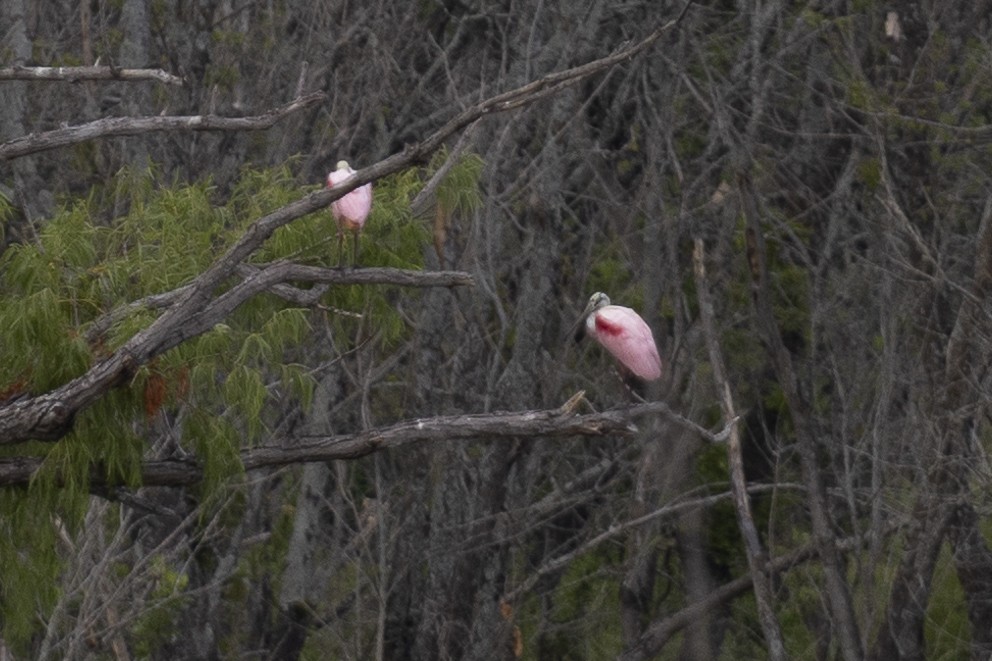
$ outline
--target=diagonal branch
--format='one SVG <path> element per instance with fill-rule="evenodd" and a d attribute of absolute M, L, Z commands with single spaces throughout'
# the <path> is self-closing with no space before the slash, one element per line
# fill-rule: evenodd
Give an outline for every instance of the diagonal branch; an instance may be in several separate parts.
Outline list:
<path fill-rule="evenodd" d="M 743 465 L 737 416 L 722 354 L 715 328 L 713 303 L 705 268 L 703 239 L 696 238 L 694 242 L 693 261 L 696 286 L 703 332 L 710 356 L 710 364 L 720 401 L 722 414 L 729 428 L 727 450 L 730 469 L 731 487 L 739 528 L 743 537 L 761 626 L 768 648 L 769 659 L 780 660 L 787 658 L 780 625 L 774 612 L 771 579 L 768 570 L 768 557 L 762 546 L 750 507 L 749 492 Z"/>
<path fill-rule="evenodd" d="M 158 327 L 155 333 L 139 332 L 120 349 L 84 374 L 65 385 L 44 395 L 12 401 L 0 407 L 0 445 L 17 443 L 29 438 L 36 440 L 56 440 L 65 434 L 71 426 L 75 412 L 102 396 L 105 392 L 129 379 L 140 365 L 190 339 L 210 330 L 252 297 L 288 281 L 306 281 L 340 285 L 383 284 L 412 287 L 437 287 L 472 286 L 472 276 L 462 272 L 425 272 L 386 268 L 340 270 L 304 265 L 291 262 L 274 262 L 261 268 L 246 267 L 249 274 L 244 280 L 198 310 L 187 310 L 179 324 Z M 96 322 L 97 330 L 90 329 L 88 336 L 96 336 L 138 308 L 169 308 L 193 285 L 187 285 L 167 294 L 154 295 L 119 308 Z"/>
<path fill-rule="evenodd" d="M 25 136 L 0 144 L 0 161 L 12 159 L 30 154 L 46 151 L 104 137 L 127 136 L 155 132 L 184 131 L 241 131 L 264 130 L 291 114 L 324 101 L 327 97 L 322 91 L 295 99 L 289 103 L 256 116 L 242 117 L 225 117 L 214 115 L 124 117 L 105 118 L 80 125 L 67 127 Z"/>
<path fill-rule="evenodd" d="M 393 285 L 411 287 L 446 287 L 475 285 L 471 274 L 460 272 L 425 272 L 404 270 L 392 268 L 375 268 L 346 271 L 287 262 L 275 262 L 253 272 L 241 282 L 213 300 L 184 324 L 175 327 L 173 332 L 157 347 L 157 352 L 161 353 L 209 330 L 226 318 L 249 299 L 287 281 L 303 281 L 343 285 Z"/>
<path fill-rule="evenodd" d="M 108 66 L 43 67 L 13 66 L 0 68 L 0 81 L 12 81 L 17 80 L 28 81 L 71 82 L 91 80 L 124 81 L 128 82 L 141 81 L 156 81 L 166 84 L 182 86 L 184 82 L 182 78 L 160 69 L 131 69 Z"/>

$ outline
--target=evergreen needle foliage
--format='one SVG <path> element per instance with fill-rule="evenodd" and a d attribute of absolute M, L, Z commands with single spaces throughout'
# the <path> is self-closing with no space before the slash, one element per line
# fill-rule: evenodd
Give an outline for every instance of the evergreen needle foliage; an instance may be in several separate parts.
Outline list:
<path fill-rule="evenodd" d="M 204 472 L 199 491 L 207 504 L 242 471 L 239 450 L 269 440 L 289 410 L 307 410 L 313 401 L 315 368 L 366 342 L 388 350 L 407 332 L 387 287 L 345 287 L 328 290 L 317 309 L 300 308 L 270 293 L 249 300 L 213 330 L 186 342 L 140 368 L 133 379 L 78 415 L 70 434 L 56 443 L 0 446 L 3 455 L 43 455 L 43 466 L 29 488 L 0 490 L 0 610 L 7 642 L 23 645 L 42 623 L 36 618 L 53 608 L 61 563 L 56 540 L 59 531 L 70 536 L 87 513 L 91 478 L 132 487 L 140 486 L 142 460 L 177 452 L 194 456 Z M 294 177 L 289 164 L 269 170 L 245 169 L 226 195 L 207 182 L 161 185 L 158 171 L 125 169 L 86 199 L 67 200 L 39 231 L 37 241 L 10 246 L 0 260 L 0 392 L 7 398 L 44 392 L 79 376 L 155 320 L 160 311 L 133 303 L 189 284 L 256 219 L 308 192 Z M 423 171 L 409 170 L 375 183 L 373 211 L 361 240 L 361 265 L 421 269 L 428 231 L 410 216 L 410 203 L 440 163 L 436 161 Z M 257 264 L 283 259 L 327 267 L 336 266 L 336 227 L 329 210 L 304 217 L 278 230 L 252 260 Z M 161 622 L 172 622 L 186 577 L 160 561 L 155 567 L 162 580 L 137 628 L 146 644 Z M 481 160 L 471 155 L 452 168 L 439 189 L 438 203 L 451 214 L 476 207 Z M 0 221 L 9 207 L 0 204 Z"/>

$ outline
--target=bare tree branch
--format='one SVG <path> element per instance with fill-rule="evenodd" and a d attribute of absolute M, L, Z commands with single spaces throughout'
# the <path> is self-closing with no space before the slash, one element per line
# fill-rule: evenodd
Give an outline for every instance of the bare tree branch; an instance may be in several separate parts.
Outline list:
<path fill-rule="evenodd" d="M 141 81 L 156 81 L 166 84 L 182 86 L 184 82 L 183 78 L 159 69 L 125 69 L 109 66 L 43 67 L 13 66 L 0 69 L 0 81 L 11 81 L 18 80 L 29 81 L 74 82 L 84 80 L 98 80 L 134 82 Z"/>
<path fill-rule="evenodd" d="M 521 437 L 548 437 L 630 435 L 637 432 L 630 419 L 656 412 L 652 405 L 639 405 L 583 415 L 574 415 L 560 408 L 545 410 L 447 416 L 411 420 L 353 435 L 315 436 L 286 439 L 280 443 L 243 450 L 240 454 L 245 470 L 251 471 L 301 463 L 357 458 L 379 451 L 415 443 L 480 439 L 494 440 Z M 141 482 L 146 486 L 185 486 L 199 482 L 203 475 L 199 463 L 192 458 L 145 462 Z M 0 485 L 25 485 L 42 463 L 42 458 L 13 458 L 0 460 Z M 105 476 L 94 470 L 92 486 L 106 486 Z"/>
<path fill-rule="evenodd" d="M 269 445 L 242 450 L 241 457 L 245 471 L 259 470 L 301 463 L 354 459 L 379 451 L 415 443 L 480 439 L 493 440 L 523 437 L 612 436 L 628 436 L 638 433 L 632 421 L 641 417 L 659 414 L 669 418 L 669 409 L 658 401 L 615 408 L 600 412 L 577 415 L 569 404 L 553 409 L 444 416 L 405 421 L 386 427 L 349 435 L 321 436 L 304 436 L 278 440 Z M 199 482 L 203 476 L 198 462 L 192 458 L 151 461 L 143 463 L 142 482 L 144 486 L 185 486 Z M 14 457 L 0 459 L 0 486 L 26 485 L 44 460 L 39 457 Z M 91 480 L 91 488 L 111 486 L 100 471 L 94 470 Z"/>
<path fill-rule="evenodd" d="M 216 323 L 229 312 L 252 296 L 267 291 L 296 304 L 306 306 L 314 305 L 330 286 L 357 285 L 390 285 L 406 287 L 441 287 L 474 286 L 474 279 L 469 273 L 457 271 L 419 271 L 382 267 L 347 269 L 319 267 L 283 261 L 266 264 L 242 264 L 236 273 L 245 280 L 224 295 L 226 313 L 222 313 L 212 307 L 203 312 Z M 191 284 L 182 286 L 171 291 L 145 297 L 114 309 L 97 319 L 86 331 L 86 338 L 91 341 L 105 332 L 112 326 L 136 311 L 163 309 L 170 307 L 190 290 Z M 288 282 L 301 282 L 318 283 L 325 286 L 303 289 L 284 284 Z"/>
<path fill-rule="evenodd" d="M 694 241 L 693 262 L 697 293 L 704 336 L 710 356 L 710 363 L 724 419 L 729 428 L 727 449 L 733 498 L 739 526 L 743 538 L 761 625 L 768 648 L 769 658 L 775 660 L 786 659 L 786 653 L 780 626 L 774 611 L 772 591 L 767 566 L 768 557 L 762 546 L 751 511 L 746 478 L 744 472 L 740 438 L 733 398 L 726 375 L 726 368 L 715 330 L 713 305 L 705 269 L 703 240 L 698 238 Z"/>
<path fill-rule="evenodd" d="M 106 118 L 83 124 L 25 136 L 0 144 L 0 161 L 7 160 L 31 154 L 50 150 L 99 138 L 136 135 L 145 133 L 169 131 L 247 131 L 267 129 L 290 114 L 324 101 L 327 96 L 322 92 L 317 92 L 294 100 L 289 103 L 257 116 L 241 117 L 224 117 L 213 115 L 173 116 L 119 117 Z"/>
<path fill-rule="evenodd" d="M 436 287 L 469 286 L 474 283 L 471 275 L 461 272 L 424 272 L 387 268 L 355 269 L 348 270 L 324 268 L 287 262 L 275 262 L 262 267 L 244 266 L 249 275 L 240 283 L 198 310 L 187 309 L 182 318 L 184 322 L 162 327 L 155 333 L 141 332 L 109 358 L 99 363 L 84 375 L 47 395 L 14 401 L 0 407 L 0 429 L 26 429 L 35 424 L 32 438 L 39 440 L 53 440 L 61 436 L 71 423 L 74 412 L 132 374 L 139 365 L 176 346 L 211 329 L 251 297 L 287 281 L 306 281 L 342 285 L 365 284 L 386 284 L 415 287 Z M 194 285 L 187 285 L 166 294 L 154 295 L 119 308 L 96 322 L 97 330 L 89 329 L 88 336 L 95 337 L 136 309 L 169 307 L 177 302 Z M 0 431 L 0 445 L 20 442 L 24 438 Z M 140 363 L 134 352 L 140 352 Z"/>

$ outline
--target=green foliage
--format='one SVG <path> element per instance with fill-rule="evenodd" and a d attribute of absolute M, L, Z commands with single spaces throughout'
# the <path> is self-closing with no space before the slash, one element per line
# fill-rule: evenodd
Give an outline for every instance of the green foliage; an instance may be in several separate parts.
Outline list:
<path fill-rule="evenodd" d="M 184 593 L 190 579 L 186 574 L 171 567 L 163 556 L 157 555 L 151 561 L 151 573 L 155 584 L 148 598 L 148 602 L 130 630 L 129 637 L 133 641 L 134 651 L 140 658 L 149 658 L 166 643 L 175 636 L 183 606 L 189 598 Z"/>
<path fill-rule="evenodd" d="M 83 496 L 88 491 L 92 468 L 98 476 L 110 483 L 137 486 L 140 481 L 140 466 L 143 447 L 141 439 L 135 434 L 130 423 L 140 410 L 137 393 L 129 389 L 118 389 L 110 393 L 78 416 L 72 430 L 47 453 L 41 470 L 36 474 L 34 487 L 57 496 L 61 492 Z"/>
<path fill-rule="evenodd" d="M 619 613 L 613 604 L 619 587 L 617 576 L 613 571 L 621 560 L 604 547 L 581 555 L 571 562 L 554 592 L 550 613 L 541 614 L 540 609 L 547 607 L 534 600 L 527 601 L 515 619 L 519 624 L 525 642 L 523 659 L 556 658 L 614 658 L 622 649 L 619 618 Z M 534 625 L 546 619 L 545 630 L 540 632 L 540 647 L 537 643 L 539 637 Z M 598 631 L 596 636 L 581 635 L 591 627 Z"/>
<path fill-rule="evenodd" d="M 182 443 L 196 454 L 203 470 L 201 490 L 208 495 L 214 494 L 219 487 L 241 472 L 242 468 L 238 451 L 240 446 L 238 433 L 230 418 L 215 415 L 208 407 L 192 407 L 183 427 Z"/>
<path fill-rule="evenodd" d="M 881 184 L 882 173 L 880 164 L 877 158 L 864 158 L 858 163 L 857 173 L 858 179 L 871 190 L 876 190 Z"/>
<path fill-rule="evenodd" d="M 207 493 L 241 469 L 238 451 L 246 440 L 260 436 L 263 405 L 268 399 L 262 365 L 269 362 L 279 383 L 309 403 L 313 387 L 308 373 L 282 355 L 302 342 L 309 330 L 305 311 L 281 307 L 266 299 L 261 323 L 254 328 L 237 325 L 216 329 L 142 367 L 128 385 L 112 391 L 77 415 L 71 432 L 58 443 L 5 447 L 4 453 L 41 454 L 45 459 L 30 488 L 0 490 L 0 519 L 4 528 L 0 550 L 5 638 L 16 643 L 25 641 L 39 621 L 34 618 L 54 604 L 58 562 L 53 521 L 70 532 L 85 513 L 92 474 L 112 484 L 137 485 L 146 442 L 140 433 L 161 407 L 189 406 L 180 442 L 194 450 L 202 463 Z M 217 207 L 210 182 L 158 188 L 153 171 L 127 170 L 86 199 L 66 203 L 40 230 L 37 243 L 9 246 L 0 262 L 0 388 L 7 395 L 48 390 L 78 376 L 154 320 L 158 313 L 140 308 L 123 316 L 106 333 L 88 334 L 102 316 L 142 297 L 167 291 L 191 281 L 253 219 L 243 195 Z M 265 174 L 249 173 L 260 188 L 276 189 L 251 204 L 298 198 L 300 191 L 283 170 Z M 105 221 L 105 214 L 118 208 L 125 211 Z M 195 381 L 203 390 L 191 392 L 190 383 Z"/>
<path fill-rule="evenodd" d="M 958 575 L 955 569 L 950 549 L 944 544 L 934 574 L 933 586 L 930 596 L 925 623 L 926 657 L 938 661 L 967 658 L 972 651 L 971 625 L 967 613 L 967 606 Z"/>
<path fill-rule="evenodd" d="M 69 434 L 56 444 L 30 443 L 0 452 L 43 456 L 42 467 L 29 488 L 0 490 L 0 570 L 6 575 L 0 593 L 5 639 L 17 646 L 27 641 L 57 597 L 54 587 L 60 566 L 53 521 L 70 534 L 87 511 L 91 478 L 132 487 L 140 484 L 141 462 L 163 414 L 176 417 L 179 445 L 196 456 L 204 472 L 201 493 L 209 500 L 243 471 L 239 451 L 264 439 L 288 400 L 306 408 L 313 399 L 314 381 L 308 365 L 332 349 L 313 344 L 314 325 L 327 324 L 340 352 L 372 340 L 388 348 L 408 332 L 383 287 L 341 287 L 327 291 L 322 312 L 296 307 L 269 293 L 250 300 L 213 329 L 142 365 L 132 379 L 79 413 Z M 266 171 L 246 169 L 223 201 L 209 181 L 185 185 L 160 186 L 156 170 L 125 170 L 82 200 L 68 200 L 40 230 L 36 242 L 9 246 L 0 260 L 0 389 L 6 396 L 49 390 L 79 375 L 152 323 L 161 311 L 131 304 L 151 295 L 171 291 L 191 281 L 239 237 L 248 224 L 305 193 L 288 165 Z M 374 208 L 362 238 L 361 265 L 420 268 L 428 232 L 410 217 L 410 203 L 439 162 L 422 172 L 409 170 L 375 183 Z M 336 266 L 336 228 L 328 211 L 301 218 L 277 231 L 255 257 L 257 264 L 286 259 L 323 266 Z M 174 627 L 186 578 L 162 563 L 154 607 L 141 617 L 134 630 L 135 649 L 150 651 L 162 642 L 157 635 Z M 476 209 L 482 160 L 471 154 L 453 167 L 438 189 L 439 204 L 450 214 Z M 265 552 L 269 572 L 283 551 L 288 532 Z M 5 199 L 0 206 L 0 218 L 10 211 Z"/>
<path fill-rule="evenodd" d="M 469 153 L 461 157 L 458 162 L 453 165 L 436 189 L 437 200 L 442 212 L 448 215 L 456 213 L 468 213 L 477 209 L 481 204 L 481 198 L 478 184 L 481 178 L 484 162 L 477 154 Z M 432 160 L 428 170 L 435 171 L 441 167 L 449 156 L 446 148 L 437 152 Z"/>
<path fill-rule="evenodd" d="M 4 577 L 0 584 L 0 616 L 3 622 L 5 640 L 20 656 L 27 657 L 28 642 L 38 625 L 37 614 L 48 612 L 57 599 L 56 581 L 61 567 L 57 552 L 57 527 L 60 523 L 60 510 L 35 506 L 27 499 L 38 495 L 37 490 L 8 490 L 0 490 L 0 566 L 0 573 Z"/>
<path fill-rule="evenodd" d="M 73 328 L 74 307 L 71 300 L 61 297 L 58 291 L 45 287 L 19 297 L 15 288 L 7 295 L 0 297 L 0 336 L 6 338 L 0 348 L 0 388 L 6 391 L 45 390 L 79 375 L 90 365 L 89 349 Z M 32 350 L 27 347 L 45 350 Z"/>

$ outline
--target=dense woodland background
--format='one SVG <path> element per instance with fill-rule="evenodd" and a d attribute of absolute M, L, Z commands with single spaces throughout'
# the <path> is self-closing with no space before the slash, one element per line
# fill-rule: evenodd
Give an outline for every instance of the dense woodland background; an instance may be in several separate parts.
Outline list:
<path fill-rule="evenodd" d="M 990 354 L 992 342 L 992 36 L 988 1 L 697 2 L 653 43 L 590 74 L 460 123 L 418 152 L 423 140 L 474 105 L 545 76 L 625 51 L 680 14 L 685 3 L 632 0 L 349 2 L 170 0 L 0 2 L 0 169 L 0 657 L 7 659 L 750 659 L 988 659 L 992 653 Z M 568 326 L 597 289 L 642 312 L 659 340 L 666 373 L 643 404 L 632 404 L 602 350 L 570 343 Z M 324 175 L 343 157 L 375 182 L 375 208 L 362 242 L 361 269 L 338 271 Z M 93 66 L 162 69 L 183 81 L 21 81 L 14 66 Z M 126 134 L 41 148 L 76 125 L 126 116 L 158 118 Z M 283 107 L 267 128 L 164 126 L 173 116 L 258 117 Z M 750 494 L 750 515 L 730 483 L 740 455 Z"/>

